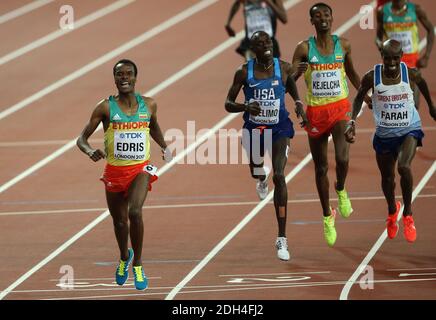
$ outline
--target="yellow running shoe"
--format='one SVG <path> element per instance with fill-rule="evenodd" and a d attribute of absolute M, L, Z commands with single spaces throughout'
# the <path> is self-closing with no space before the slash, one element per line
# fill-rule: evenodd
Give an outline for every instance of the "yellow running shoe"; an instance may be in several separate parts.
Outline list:
<path fill-rule="evenodd" d="M 330 208 L 331 212 L 331 215 L 323 218 L 324 232 L 324 236 L 327 243 L 331 248 L 335 243 L 337 236 L 337 234 L 335 228 L 335 223 L 336 211 L 332 208 Z"/>
<path fill-rule="evenodd" d="M 343 218 L 348 218 L 351 214 L 353 211 L 353 209 L 351 205 L 351 202 L 345 189 L 345 187 L 342 191 L 336 190 L 336 192 L 338 196 L 338 210 L 340 214 Z"/>

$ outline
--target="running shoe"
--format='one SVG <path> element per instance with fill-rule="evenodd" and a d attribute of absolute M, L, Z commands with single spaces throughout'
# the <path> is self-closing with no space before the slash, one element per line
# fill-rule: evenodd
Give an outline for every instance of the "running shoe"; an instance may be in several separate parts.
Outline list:
<path fill-rule="evenodd" d="M 353 211 L 353 209 L 351 205 L 351 202 L 348 196 L 347 192 L 344 187 L 343 191 L 336 190 L 336 192 L 338 196 L 338 207 L 337 209 L 342 217 L 344 218 L 348 218 L 351 214 Z"/>
<path fill-rule="evenodd" d="M 270 169 L 268 166 L 264 166 L 263 169 L 265 173 L 265 178 L 263 181 L 259 180 L 257 181 L 256 186 L 256 190 L 260 200 L 264 200 L 267 197 L 268 193 L 268 177 L 270 173 L 271 170 Z"/>
<path fill-rule="evenodd" d="M 330 208 L 331 212 L 331 216 L 323 217 L 324 232 L 324 236 L 327 243 L 331 248 L 335 243 L 337 236 L 336 230 L 335 227 L 335 223 L 336 211 L 332 208 Z"/>
<path fill-rule="evenodd" d="M 129 276 L 128 271 L 129 266 L 134 256 L 134 252 L 132 248 L 128 248 L 128 254 L 129 254 L 128 258 L 126 261 L 120 260 L 119 264 L 116 270 L 115 279 L 116 277 L 116 282 L 118 285 L 122 285 L 127 281 Z"/>
<path fill-rule="evenodd" d="M 388 215 L 388 217 L 386 221 L 387 232 L 389 239 L 391 239 L 395 238 L 398 232 L 399 228 L 399 226 L 397 220 L 398 215 L 400 211 L 401 205 L 400 201 L 397 201 L 396 204 L 396 212 L 393 214 Z"/>
<path fill-rule="evenodd" d="M 285 237 L 277 237 L 276 244 L 275 244 L 277 251 L 277 255 L 280 260 L 287 261 L 290 259 L 290 255 L 288 251 L 287 238 Z"/>
<path fill-rule="evenodd" d="M 148 281 L 144 273 L 143 268 L 142 266 L 133 266 L 134 282 L 135 288 L 138 290 L 145 290 L 148 286 Z"/>
<path fill-rule="evenodd" d="M 416 228 L 415 227 L 413 217 L 410 215 L 403 217 L 404 235 L 404 236 L 408 242 L 412 242 L 411 243 L 415 241 L 417 236 Z"/>

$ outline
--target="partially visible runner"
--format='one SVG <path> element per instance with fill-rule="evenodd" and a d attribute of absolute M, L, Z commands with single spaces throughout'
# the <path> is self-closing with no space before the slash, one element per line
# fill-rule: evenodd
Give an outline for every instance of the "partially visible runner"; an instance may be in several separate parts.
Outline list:
<path fill-rule="evenodd" d="M 243 56 L 247 60 L 254 58 L 253 52 L 250 49 L 250 40 L 255 31 L 264 31 L 270 36 L 273 42 L 274 57 L 280 58 L 280 51 L 278 42 L 276 38 L 277 26 L 277 17 L 282 23 L 287 24 L 287 14 L 283 4 L 283 0 L 235 0 L 231 8 L 225 28 L 229 36 L 234 37 L 235 33 L 231 26 L 232 20 L 242 4 L 245 24 L 245 37 L 241 42 L 236 52 Z"/>
<path fill-rule="evenodd" d="M 94 162 L 106 158 L 107 162 L 101 179 L 105 185 L 107 204 L 113 220 L 114 230 L 120 253 L 120 261 L 115 274 L 115 278 L 118 285 L 123 285 L 129 277 L 129 265 L 133 262 L 133 271 L 135 288 L 142 291 L 148 287 L 148 281 L 144 273 L 141 257 L 142 253 L 144 227 L 142 216 L 142 207 L 152 183 L 157 179 L 156 173 L 157 168 L 149 163 L 150 155 L 150 135 L 162 149 L 164 160 L 171 161 L 171 154 L 165 142 L 157 120 L 157 105 L 152 98 L 142 96 L 135 92 L 135 86 L 137 74 L 137 67 L 132 61 L 124 59 L 117 62 L 113 68 L 113 73 L 118 95 L 112 96 L 99 102 L 93 112 L 89 121 L 77 140 L 78 147 L 83 152 Z M 95 131 L 101 122 L 103 126 L 105 150 L 95 149 L 89 145 L 88 139 Z M 129 233 L 132 247 L 128 248 Z"/>
<path fill-rule="evenodd" d="M 363 98 L 368 91 L 372 90 L 373 106 L 372 110 L 376 127 L 376 131 L 373 140 L 373 146 L 376 153 L 377 164 L 381 174 L 383 191 L 388 207 L 387 232 L 389 238 L 392 239 L 397 235 L 399 227 L 397 222 L 397 218 L 401 207 L 400 201 L 395 202 L 395 166 L 398 161 L 397 170 L 401 177 L 400 181 L 404 206 L 403 216 L 404 234 L 407 241 L 412 242 L 416 241 L 416 230 L 413 219 L 411 206 L 413 183 L 413 177 L 411 167 L 411 163 L 415 155 L 417 146 L 422 146 L 423 133 L 420 117 L 414 103 L 414 95 L 412 89 L 415 83 L 423 95 L 428 105 L 430 115 L 436 121 L 436 109 L 432 101 L 427 84 L 418 71 L 407 67 L 405 63 L 401 62 L 402 51 L 400 42 L 390 39 L 385 42 L 382 47 L 383 64 L 378 64 L 363 77 L 361 86 L 354 101 L 352 119 L 348 122 L 345 134 L 347 141 L 351 143 L 355 143 L 355 121 L 361 108 Z"/>
<path fill-rule="evenodd" d="M 381 7 L 385 4 L 391 1 L 392 0 L 377 0 L 377 4 L 376 7 L 377 9 Z"/>
<path fill-rule="evenodd" d="M 242 142 L 250 160 L 250 171 L 253 178 L 257 180 L 256 189 L 260 199 L 264 200 L 268 193 L 268 184 L 267 180 L 270 169 L 264 166 L 264 154 L 267 149 L 272 156 L 274 191 L 274 204 L 278 227 L 278 236 L 276 240 L 277 257 L 282 260 L 289 260 L 289 256 L 286 234 L 287 204 L 288 195 L 284 172 L 290 147 L 290 140 L 294 135 L 294 129 L 285 105 L 285 95 L 288 91 L 295 102 L 297 116 L 302 118 L 302 127 L 307 123 L 303 105 L 299 98 L 297 88 L 292 76 L 292 66 L 286 62 L 273 57 L 273 42 L 267 33 L 260 31 L 254 33 L 251 39 L 251 50 L 255 53 L 257 58 L 250 60 L 239 68 L 236 72 L 225 103 L 225 109 L 232 113 L 243 113 L 244 124 Z M 237 103 L 236 99 L 242 87 L 246 98 L 244 103 Z"/>
<path fill-rule="evenodd" d="M 434 26 L 428 18 L 424 10 L 420 5 L 404 0 L 393 0 L 378 9 L 377 16 L 377 23 L 376 44 L 380 50 L 384 40 L 390 39 L 394 39 L 402 43 L 403 51 L 403 56 L 402 60 L 410 68 L 423 68 L 427 67 L 433 46 L 434 40 Z M 425 51 L 421 58 L 419 55 L 419 44 L 418 21 L 425 27 L 427 43 Z M 417 109 L 419 106 L 419 91 L 415 90 L 415 102 Z"/>
<path fill-rule="evenodd" d="M 311 24 L 315 26 L 316 36 L 312 36 L 307 40 L 300 42 L 296 48 L 293 57 L 294 77 L 296 81 L 303 73 L 308 90 L 306 96 L 308 125 L 306 127 L 311 152 L 315 168 L 316 184 L 323 212 L 324 237 L 329 246 L 333 246 L 336 241 L 337 235 L 335 227 L 336 210 L 330 206 L 328 170 L 328 137 L 332 135 L 335 149 L 336 171 L 335 189 L 338 196 L 338 210 L 342 217 L 346 218 L 350 216 L 353 211 L 345 186 L 345 181 L 347 176 L 349 159 L 349 144 L 345 142 L 344 134 L 345 126 L 351 115 L 351 104 L 348 99 L 349 91 L 346 78 L 347 76 L 356 89 L 360 86 L 360 78 L 354 68 L 351 56 L 351 46 L 348 40 L 331 33 L 333 19 L 331 7 L 324 3 L 316 3 L 309 10 Z"/>

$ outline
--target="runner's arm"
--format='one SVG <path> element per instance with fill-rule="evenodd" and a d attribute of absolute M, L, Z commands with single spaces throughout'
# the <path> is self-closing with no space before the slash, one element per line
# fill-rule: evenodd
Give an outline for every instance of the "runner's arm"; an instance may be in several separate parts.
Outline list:
<path fill-rule="evenodd" d="M 288 23 L 287 22 L 287 14 L 286 9 L 285 9 L 283 4 L 283 0 L 264 0 L 272 9 L 276 15 L 279 20 L 284 24 Z"/>
<path fill-rule="evenodd" d="M 297 70 L 292 74 L 292 76 L 295 82 L 298 80 L 301 75 L 305 73 L 308 67 L 308 52 L 309 50 L 307 41 L 301 41 L 297 46 L 294 52 L 293 58 L 292 61 L 293 70 Z"/>
<path fill-rule="evenodd" d="M 341 43 L 343 50 L 345 54 L 344 61 L 345 70 L 348 77 L 353 86 L 357 89 L 359 89 L 360 85 L 360 78 L 356 71 L 355 71 L 351 55 L 351 46 L 348 40 L 343 38 L 341 38 Z"/>
<path fill-rule="evenodd" d="M 382 48 L 383 41 L 384 39 L 385 33 L 383 25 L 383 6 L 382 6 L 377 10 L 376 23 L 376 37 L 375 41 L 376 45 L 379 50 L 379 52 Z"/>
<path fill-rule="evenodd" d="M 150 108 L 151 113 L 151 117 L 149 126 L 150 130 L 150 135 L 155 142 L 160 146 L 163 151 L 167 148 L 167 144 L 166 143 L 157 119 L 157 105 L 155 101 L 151 98 L 145 97 L 143 97 L 144 101 L 146 101 L 147 106 Z"/>
<path fill-rule="evenodd" d="M 283 62 L 283 66 L 284 72 L 286 76 L 286 91 L 290 94 L 293 99 L 295 103 L 295 111 L 298 118 L 301 118 L 302 122 L 300 122 L 301 127 L 305 127 L 308 122 L 303 103 L 300 99 L 297 87 L 294 79 L 292 70 L 293 70 L 292 66 L 288 63 L 287 62 Z"/>
<path fill-rule="evenodd" d="M 355 122 L 360 111 L 362 106 L 363 101 L 369 90 L 373 87 L 373 83 L 374 71 L 372 70 L 367 73 L 364 76 L 353 103 L 352 115 L 351 119 L 347 124 L 344 133 L 347 142 L 351 143 L 355 143 Z"/>
<path fill-rule="evenodd" d="M 107 100 L 104 100 L 97 104 L 94 110 L 88 123 L 82 131 L 76 142 L 76 144 L 81 151 L 86 154 L 95 162 L 106 157 L 106 154 L 102 150 L 98 149 L 93 149 L 90 145 L 88 141 L 89 137 L 94 133 L 100 123 L 104 123 L 109 117 L 109 106 Z"/>
<path fill-rule="evenodd" d="M 427 103 L 429 110 L 429 112 L 433 119 L 436 120 L 436 110 L 432 100 L 430 92 L 427 84 L 425 80 L 422 76 L 419 70 L 414 69 L 410 69 L 408 68 L 409 73 L 409 77 L 412 81 L 416 83 L 420 91 L 424 97 Z"/>
<path fill-rule="evenodd" d="M 427 32 L 427 37 L 426 35 L 427 42 L 425 54 L 418 60 L 417 65 L 418 68 L 424 68 L 428 65 L 428 61 L 431 55 L 432 50 L 434 41 L 434 27 L 430 20 L 428 18 L 424 10 L 418 5 L 416 5 L 416 13 L 419 20 L 426 30 Z"/>
<path fill-rule="evenodd" d="M 235 0 L 230 10 L 226 25 L 225 24 L 225 28 L 229 36 L 234 37 L 236 36 L 235 32 L 231 26 L 231 22 L 238 11 L 240 7 L 241 3 L 241 0 Z"/>
<path fill-rule="evenodd" d="M 238 113 L 246 111 L 253 115 L 257 115 L 260 113 L 261 109 L 258 103 L 254 102 L 247 104 L 236 103 L 236 99 L 242 87 L 245 83 L 245 80 L 247 76 L 246 67 L 242 66 L 236 71 L 233 82 L 228 92 L 225 104 L 225 108 L 227 112 L 234 113 Z"/>

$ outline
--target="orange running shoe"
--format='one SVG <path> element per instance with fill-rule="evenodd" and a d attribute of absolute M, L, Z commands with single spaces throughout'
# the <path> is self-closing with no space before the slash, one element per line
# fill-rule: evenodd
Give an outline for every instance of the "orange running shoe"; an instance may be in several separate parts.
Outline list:
<path fill-rule="evenodd" d="M 397 234 L 399 229 L 399 225 L 398 224 L 397 219 L 401 206 L 401 205 L 400 201 L 397 201 L 396 204 L 396 211 L 394 214 L 388 215 L 388 217 L 386 221 L 387 222 L 386 227 L 387 225 L 387 233 L 389 238 L 391 239 L 395 238 Z"/>
<path fill-rule="evenodd" d="M 410 215 L 403 217 L 404 231 L 404 236 L 408 242 L 414 242 L 416 239 L 417 234 L 416 233 L 416 229 L 414 223 L 413 217 Z"/>

